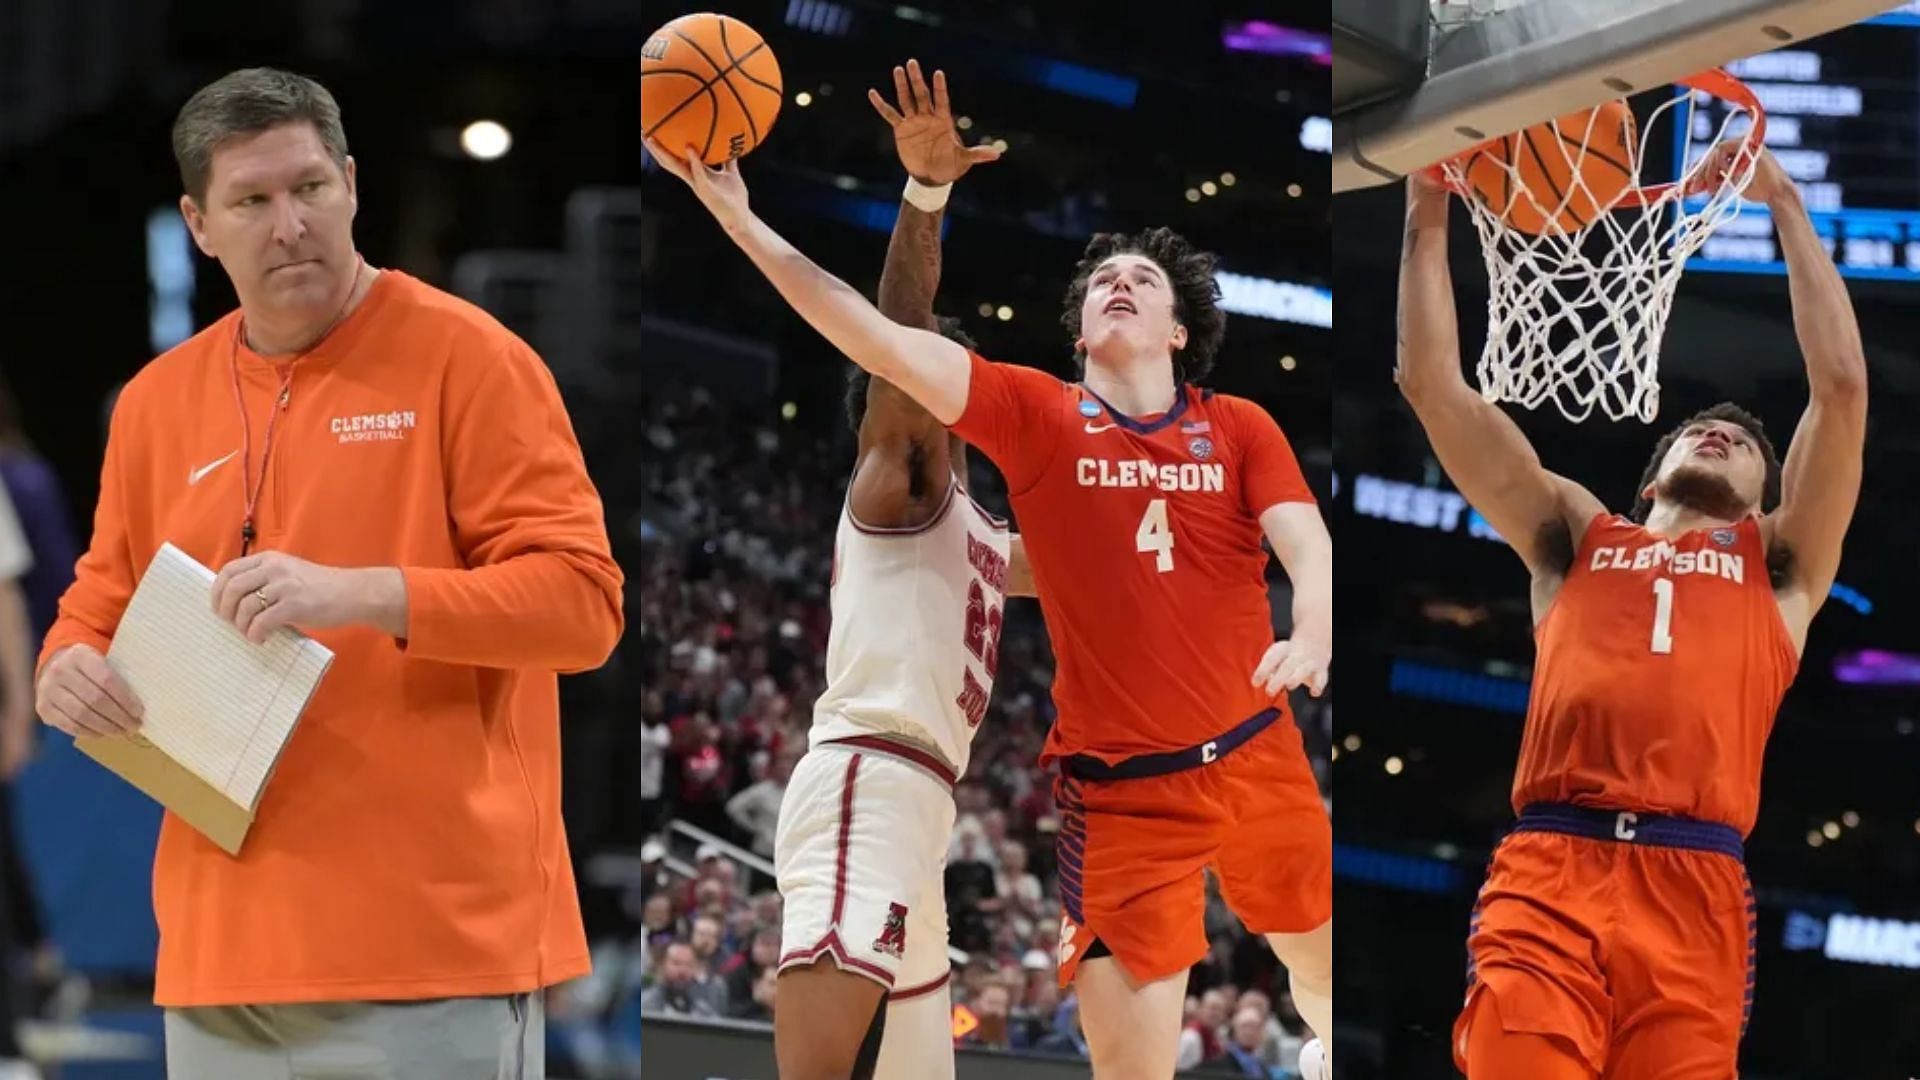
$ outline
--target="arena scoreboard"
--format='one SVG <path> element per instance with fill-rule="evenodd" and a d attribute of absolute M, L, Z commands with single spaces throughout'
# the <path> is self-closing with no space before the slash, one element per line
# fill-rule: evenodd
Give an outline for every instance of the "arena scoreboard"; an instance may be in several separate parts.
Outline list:
<path fill-rule="evenodd" d="M 1920 2 L 1913 2 L 1886 14 L 1812 40 L 1730 64 L 1728 69 L 1754 90 L 1767 114 L 1766 144 L 1800 188 L 1815 228 L 1846 277 L 1920 281 Z M 1716 232 L 1687 266 L 1691 271 L 1784 274 L 1771 218 L 1764 206 L 1749 205 Z M 1675 163 L 1692 161 L 1709 149 L 1730 107 L 1708 95 L 1696 93 L 1689 124 L 1684 102 L 1674 125 Z"/>

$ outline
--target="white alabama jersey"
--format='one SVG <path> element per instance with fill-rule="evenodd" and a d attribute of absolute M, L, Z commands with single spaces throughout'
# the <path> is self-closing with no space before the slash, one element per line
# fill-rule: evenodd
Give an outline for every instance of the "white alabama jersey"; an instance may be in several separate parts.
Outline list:
<path fill-rule="evenodd" d="M 971 739 L 986 710 L 996 668 L 1009 558 L 1008 525 L 982 510 L 952 481 L 942 507 L 924 527 L 881 530 L 856 521 L 848 498 L 837 532 L 831 602 L 832 622 L 826 661 L 827 689 L 815 705 L 810 744 L 861 735 L 896 735 L 937 752 L 958 773 L 965 770 Z"/>

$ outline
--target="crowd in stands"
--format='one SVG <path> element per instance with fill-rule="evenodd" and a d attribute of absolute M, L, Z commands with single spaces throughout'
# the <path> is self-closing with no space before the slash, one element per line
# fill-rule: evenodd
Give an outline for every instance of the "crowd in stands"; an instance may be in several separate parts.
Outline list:
<path fill-rule="evenodd" d="M 833 540 L 852 452 L 850 436 L 773 419 L 774 409 L 726 406 L 700 390 L 652 394 L 645 414 L 643 558 L 631 591 L 638 603 L 646 769 L 642 793 L 648 829 L 641 940 L 634 946 L 629 983 L 643 1013 L 758 1020 L 771 1017 L 781 899 L 756 861 L 770 862 L 780 794 L 805 746 L 812 705 L 821 692 Z M 946 878 L 951 946 L 967 955 L 953 978 L 957 1044 L 1085 1057 L 1075 1003 L 1054 979 L 1060 916 L 1052 843 L 1060 823 L 1038 754 L 1050 719 L 1051 660 L 1037 606 L 1023 600 L 1008 611 L 993 703 L 960 786 Z M 1193 971 L 1180 1065 L 1244 1076 L 1289 1076 L 1301 1043 L 1301 1026 L 1285 994 L 1285 977 L 1264 942 L 1248 935 L 1210 887 L 1207 927 L 1213 950 Z M 976 463 L 971 490 L 990 510 L 1006 511 L 996 474 Z M 682 822 L 752 854 L 740 860 L 725 847 L 665 831 L 668 821 Z M 689 877 L 670 869 L 676 847 L 695 850 Z"/>

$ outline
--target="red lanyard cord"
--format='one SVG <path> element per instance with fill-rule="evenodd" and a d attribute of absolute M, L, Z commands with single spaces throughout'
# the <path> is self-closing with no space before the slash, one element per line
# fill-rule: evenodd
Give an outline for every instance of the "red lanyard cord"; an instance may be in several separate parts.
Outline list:
<path fill-rule="evenodd" d="M 244 314 L 236 326 L 230 358 L 232 384 L 243 437 L 242 455 L 243 517 L 241 528 L 241 556 L 249 554 L 257 533 L 255 525 L 256 510 L 267 479 L 278 418 L 289 406 L 292 380 L 296 364 L 321 346 L 344 317 L 356 291 L 365 262 L 361 258 L 356 267 L 353 281 L 341 309 L 315 342 L 287 363 L 275 404 L 270 410 L 266 428 L 260 474 L 257 480 L 252 477 L 250 424 L 244 401 L 238 359 L 241 343 L 245 335 Z"/>

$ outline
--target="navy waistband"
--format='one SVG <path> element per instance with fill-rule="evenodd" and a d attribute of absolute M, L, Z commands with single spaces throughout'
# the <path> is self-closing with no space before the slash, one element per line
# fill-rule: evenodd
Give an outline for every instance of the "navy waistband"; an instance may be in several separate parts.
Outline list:
<path fill-rule="evenodd" d="M 1524 806 L 1511 832 L 1550 832 L 1598 840 L 1668 847 L 1719 853 L 1743 860 L 1744 848 L 1740 832 L 1731 826 L 1688 818 L 1556 803 L 1543 803 Z"/>
<path fill-rule="evenodd" d="M 1110 764 L 1090 755 L 1074 755 L 1061 759 L 1061 770 L 1068 777 L 1080 780 L 1108 780 L 1139 779 L 1170 774 L 1206 765 L 1222 759 L 1269 727 L 1282 714 L 1276 706 L 1254 715 L 1223 734 L 1204 743 L 1180 750 L 1132 757 Z"/>

